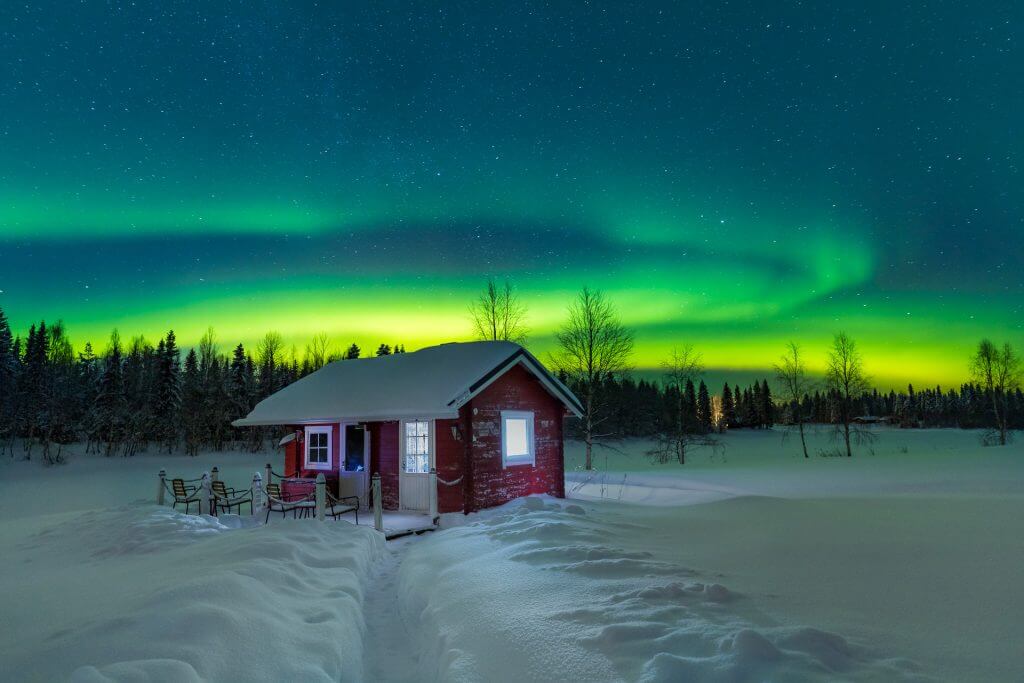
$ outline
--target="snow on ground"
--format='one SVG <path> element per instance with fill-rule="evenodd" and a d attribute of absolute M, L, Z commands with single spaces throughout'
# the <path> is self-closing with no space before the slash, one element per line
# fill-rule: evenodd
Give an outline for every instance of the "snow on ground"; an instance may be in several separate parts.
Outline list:
<path fill-rule="evenodd" d="M 871 442 L 854 448 L 855 457 L 820 457 L 819 453 L 832 451 L 839 445 L 829 428 L 809 428 L 807 435 L 810 459 L 804 459 L 796 430 L 737 430 L 722 437 L 719 449 L 696 448 L 687 455 L 687 465 L 654 463 L 646 454 L 655 444 L 641 440 L 613 443 L 611 448 L 594 449 L 594 472 L 583 472 L 584 452 L 581 442 L 566 443 L 566 488 L 573 498 L 617 500 L 652 505 L 684 505 L 747 495 L 777 496 L 787 498 L 935 494 L 1020 494 L 1024 472 L 1024 441 L 1004 447 L 982 447 L 979 431 L 946 429 L 917 430 L 877 427 L 870 429 Z"/>
<path fill-rule="evenodd" d="M 1024 586 L 1024 447 L 982 448 L 972 432 L 881 430 L 875 444 L 852 459 L 799 456 L 797 442 L 777 431 L 729 433 L 722 454 L 695 451 L 687 465 L 652 465 L 642 454 L 649 445 L 635 441 L 597 460 L 598 475 L 578 472 L 581 448 L 568 444 L 567 486 L 577 500 L 529 499 L 471 516 L 445 516 L 446 530 L 386 545 L 368 528 L 276 518 L 265 528 L 245 516 L 189 517 L 153 505 L 159 468 L 190 479 L 217 464 L 229 485 L 245 489 L 270 454 L 142 455 L 129 459 L 73 455 L 67 465 L 52 467 L 0 458 L 0 598 L 0 680 L 191 680 L 506 681 L 1021 680 L 1024 669 Z M 824 433 L 812 437 L 812 453 L 833 447 Z"/>
<path fill-rule="evenodd" d="M 419 647 L 427 652 L 426 680 L 495 681 L 800 681 L 861 680 L 894 681 L 924 680 L 914 663 L 848 641 L 841 635 L 806 626 L 785 626 L 763 612 L 757 600 L 733 591 L 719 571 L 682 564 L 677 556 L 633 548 L 630 539 L 648 535 L 652 529 L 604 507 L 532 498 L 480 516 L 480 520 L 425 540 L 410 550 L 401 574 L 401 600 L 408 619 L 421 621 Z"/>
<path fill-rule="evenodd" d="M 1024 563 L 1024 450 L 981 448 L 977 432 L 881 430 L 872 455 L 804 460 L 778 432 L 738 432 L 727 436 L 725 455 L 695 452 L 689 465 L 652 465 L 642 454 L 650 444 L 631 442 L 597 463 L 606 467 L 604 482 L 571 471 L 566 483 L 591 482 L 576 492 L 589 500 L 521 502 L 468 518 L 467 524 L 423 540 L 411 548 L 400 573 L 402 604 L 408 619 L 415 623 L 430 680 L 647 680 L 652 681 L 871 680 L 1018 681 L 1024 676 L 1022 567 Z M 829 448 L 827 435 L 816 435 L 812 448 Z M 570 463 L 582 453 L 576 444 L 570 446 Z"/>
<path fill-rule="evenodd" d="M 46 468 L 36 463 L 3 462 L 0 472 L 0 584 L 3 588 L 3 617 L 0 621 L 0 680 L 151 681 L 318 680 L 362 681 L 363 677 L 363 594 L 384 541 L 374 531 L 344 523 L 325 524 L 275 519 L 265 528 L 246 515 L 190 516 L 135 499 L 157 494 L 155 473 L 162 467 L 193 476 L 216 462 L 234 461 L 234 467 L 221 467 L 229 484 L 241 486 L 254 470 L 251 456 L 217 454 L 198 458 L 140 456 L 132 460 L 76 457 L 65 467 Z"/>

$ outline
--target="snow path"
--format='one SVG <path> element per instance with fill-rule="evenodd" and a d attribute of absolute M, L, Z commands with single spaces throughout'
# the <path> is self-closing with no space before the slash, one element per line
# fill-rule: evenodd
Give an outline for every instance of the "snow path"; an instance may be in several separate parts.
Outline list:
<path fill-rule="evenodd" d="M 364 596 L 363 610 L 366 627 L 364 638 L 364 655 L 365 679 L 369 681 L 387 681 L 393 683 L 413 683 L 422 680 L 414 641 L 408 631 L 408 626 L 401 616 L 398 591 L 398 576 L 401 565 L 417 535 L 388 541 L 382 557 L 374 566 L 373 579 Z"/>

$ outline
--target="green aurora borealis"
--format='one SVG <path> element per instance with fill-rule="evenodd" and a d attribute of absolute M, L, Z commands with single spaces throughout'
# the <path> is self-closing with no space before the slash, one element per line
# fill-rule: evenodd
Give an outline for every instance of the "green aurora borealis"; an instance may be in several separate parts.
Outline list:
<path fill-rule="evenodd" d="M 1024 10 L 985 3 L 814 8 L 798 3 L 583 5 L 572 3 L 336 6 L 296 3 L 183 3 L 129 5 L 0 7 L 0 302 L 18 333 L 40 318 L 65 320 L 74 341 L 103 347 L 112 327 L 154 339 L 172 326 L 187 346 L 212 324 L 224 348 L 275 328 L 299 347 L 314 333 L 326 330 L 339 345 L 404 342 L 408 348 L 470 336 L 466 305 L 488 275 L 511 279 L 528 305 L 532 348 L 543 355 L 573 293 L 586 283 L 607 292 L 636 333 L 638 368 L 655 368 L 671 347 L 692 342 L 715 372 L 767 371 L 789 339 L 799 340 L 819 368 L 832 333 L 843 328 L 856 338 L 879 385 L 961 381 L 970 349 L 982 335 L 1024 345 L 1024 189 L 1021 184 L 1020 111 L 1024 110 L 1024 61 L 1016 35 Z"/>

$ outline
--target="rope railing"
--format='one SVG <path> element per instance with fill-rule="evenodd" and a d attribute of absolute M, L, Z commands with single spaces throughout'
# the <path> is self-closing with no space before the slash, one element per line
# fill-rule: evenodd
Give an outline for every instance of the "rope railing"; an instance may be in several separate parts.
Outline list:
<path fill-rule="evenodd" d="M 277 498 L 264 491 L 264 495 L 268 501 L 285 506 L 308 502 L 315 502 L 315 493 L 310 493 L 301 498 L 296 498 L 289 500 L 285 500 Z"/>
<path fill-rule="evenodd" d="M 234 498 L 220 495 L 216 490 L 211 488 L 211 492 L 214 498 L 220 501 L 226 501 L 220 504 L 230 508 L 242 502 L 251 502 L 254 491 L 253 487 Z M 235 493 L 239 493 L 236 490 Z"/>
<path fill-rule="evenodd" d="M 325 490 L 325 496 L 328 503 L 349 506 L 352 504 L 348 501 L 355 501 L 355 508 L 359 508 L 360 498 L 357 496 L 345 496 L 335 497 L 329 490 Z"/>
<path fill-rule="evenodd" d="M 447 486 L 455 486 L 461 483 L 464 479 L 464 475 L 452 481 L 445 480 L 438 476 L 437 479 L 438 482 Z"/>

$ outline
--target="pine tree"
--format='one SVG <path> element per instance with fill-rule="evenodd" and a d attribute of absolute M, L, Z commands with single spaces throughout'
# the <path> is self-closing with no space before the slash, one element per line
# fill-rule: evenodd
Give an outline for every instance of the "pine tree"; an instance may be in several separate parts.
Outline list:
<path fill-rule="evenodd" d="M 727 382 L 723 385 L 722 398 L 722 416 L 720 426 L 721 429 L 726 429 L 736 427 L 736 418 L 737 414 L 735 402 L 733 398 L 733 394 Z"/>
<path fill-rule="evenodd" d="M 91 449 L 94 442 L 93 435 L 90 430 L 90 425 L 95 424 L 95 406 L 99 385 L 100 374 L 99 359 L 94 352 L 90 342 L 86 342 L 82 351 L 78 355 L 76 374 L 76 392 L 80 399 L 80 410 L 78 420 L 80 428 L 84 431 L 87 442 L 87 450 Z"/>
<path fill-rule="evenodd" d="M 182 429 L 186 453 L 191 456 L 197 455 L 202 441 L 202 426 L 203 396 L 198 357 L 194 349 L 190 349 L 185 361 L 182 377 Z"/>
<path fill-rule="evenodd" d="M 360 357 L 361 349 L 357 344 L 353 343 L 348 348 L 345 354 L 344 359 L 350 360 L 354 359 L 358 359 Z"/>
<path fill-rule="evenodd" d="M 15 396 L 17 383 L 18 359 L 15 352 L 15 347 L 8 321 L 2 309 L 0 309 L 0 438 L 7 436 L 12 440 L 8 443 L 13 443 L 14 429 Z M 0 446 L 0 453 L 4 450 Z"/>
<path fill-rule="evenodd" d="M 178 418 L 181 405 L 180 354 L 173 330 L 159 344 L 156 359 L 157 374 L 155 380 L 154 400 L 156 433 L 163 439 L 169 453 L 173 451 L 178 439 Z"/>
<path fill-rule="evenodd" d="M 744 408 L 743 421 L 746 427 L 755 428 L 760 425 L 757 407 L 758 404 L 753 390 L 748 388 L 743 393 L 743 410 Z"/>
<path fill-rule="evenodd" d="M 755 380 L 752 386 L 751 394 L 752 404 L 752 412 L 754 416 L 754 420 L 751 426 L 762 428 L 765 424 L 764 408 L 762 394 L 762 389 L 760 383 Z"/>
<path fill-rule="evenodd" d="M 76 392 L 77 387 L 73 347 L 66 333 L 63 322 L 59 321 L 47 329 L 45 376 L 42 402 L 45 418 L 45 424 L 41 425 L 41 432 L 44 460 L 51 464 L 63 462 L 60 444 L 69 443 L 75 439 L 76 422 L 80 412 L 80 397 Z M 59 444 L 55 452 L 51 448 L 53 443 Z"/>
<path fill-rule="evenodd" d="M 156 413 L 155 404 L 156 358 L 163 354 L 165 345 L 164 340 L 160 341 L 156 350 L 142 335 L 132 338 L 128 352 L 125 356 L 123 372 L 124 394 L 128 409 L 126 420 L 123 448 L 123 456 L 132 456 L 146 447 L 150 438 L 155 435 Z"/>
<path fill-rule="evenodd" d="M 47 371 L 48 335 L 45 322 L 41 322 L 39 326 L 31 325 L 28 333 L 17 391 L 17 398 L 19 430 L 26 436 L 25 446 L 26 452 L 26 459 L 30 458 L 32 445 L 40 434 L 41 428 L 47 421 L 45 400 L 48 383 Z"/>
<path fill-rule="evenodd" d="M 696 390 L 692 381 L 688 379 L 685 384 L 683 395 L 683 406 L 684 414 L 681 418 L 689 431 L 697 432 L 699 422 L 698 418 Z"/>
<path fill-rule="evenodd" d="M 761 406 L 759 412 L 763 428 L 772 428 L 774 424 L 774 406 L 770 389 L 767 380 L 763 379 L 760 394 Z"/>
<path fill-rule="evenodd" d="M 230 368 L 229 387 L 229 397 L 231 408 L 231 420 L 238 419 L 246 416 L 252 408 L 251 392 L 253 379 L 250 375 L 251 365 L 246 357 L 243 345 L 239 343 L 233 352 Z"/>
<path fill-rule="evenodd" d="M 381 343 L 378 348 L 375 355 L 379 357 L 382 356 L 391 355 L 391 349 L 389 345 Z"/>
<path fill-rule="evenodd" d="M 96 440 L 106 444 L 105 453 L 108 456 L 112 455 L 123 434 L 124 424 L 127 407 L 124 392 L 124 382 L 120 341 L 116 329 L 112 334 L 109 348 L 105 356 L 103 369 L 96 398 L 94 414 L 95 422 L 92 427 Z"/>
<path fill-rule="evenodd" d="M 705 383 L 702 379 L 699 384 L 699 388 L 696 401 L 697 405 L 697 417 L 700 432 L 706 434 L 712 432 L 712 422 L 711 403 L 709 393 Z"/>

